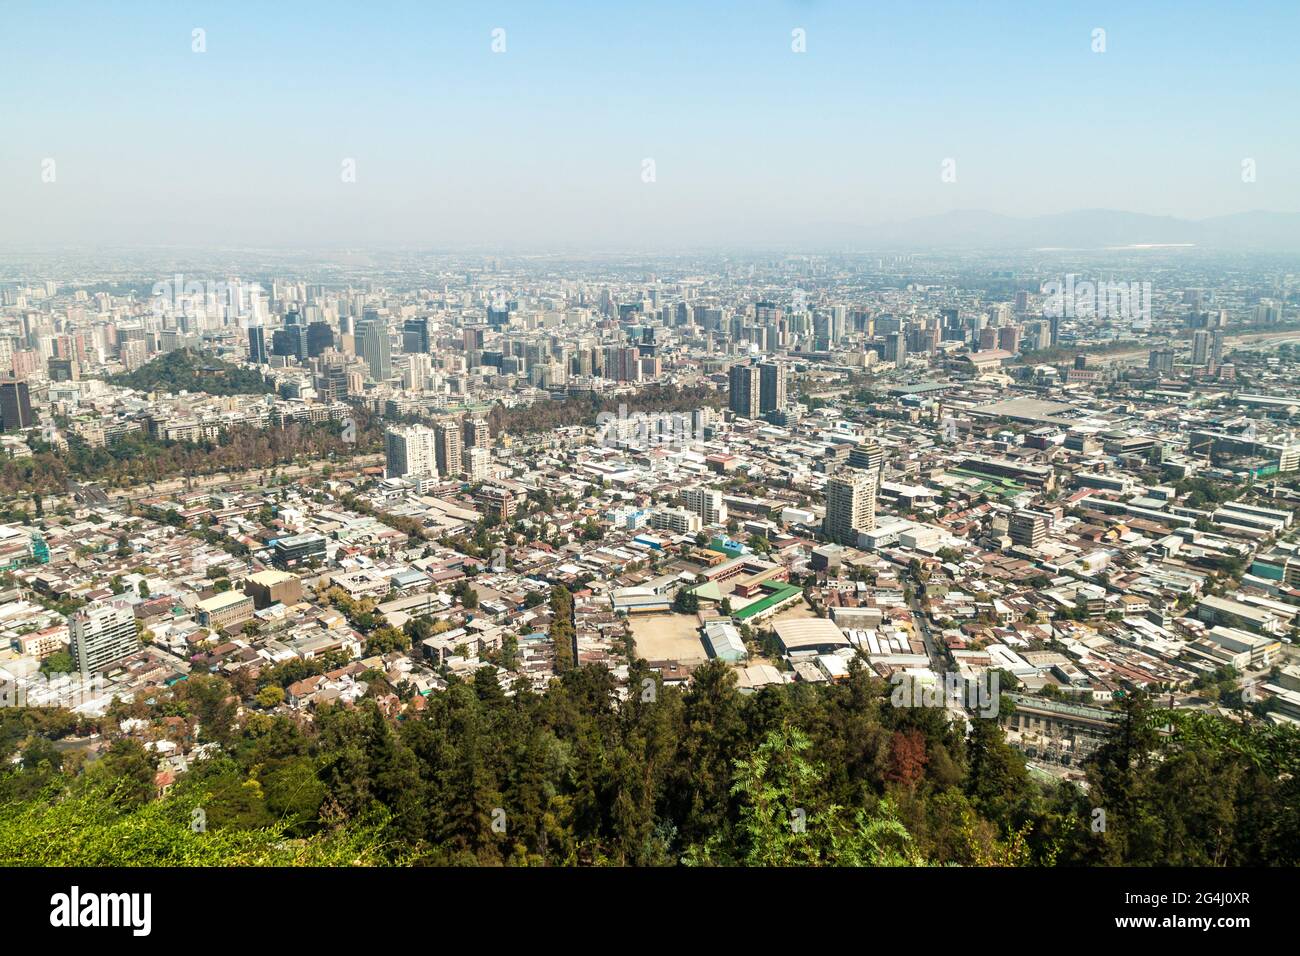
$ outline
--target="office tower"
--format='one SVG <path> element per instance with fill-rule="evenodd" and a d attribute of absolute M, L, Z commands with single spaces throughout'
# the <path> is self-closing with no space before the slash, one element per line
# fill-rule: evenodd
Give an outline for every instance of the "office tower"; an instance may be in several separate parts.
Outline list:
<path fill-rule="evenodd" d="M 487 312 L 487 321 L 489 325 L 495 328 L 505 327 L 509 325 L 510 310 L 506 305 L 501 307 L 488 307 Z"/>
<path fill-rule="evenodd" d="M 249 361 L 254 364 L 263 365 L 269 364 L 269 357 L 266 346 L 264 326 L 259 325 L 252 325 L 248 327 Z"/>
<path fill-rule="evenodd" d="M 295 309 L 286 312 L 284 319 L 284 324 L 286 327 L 291 326 L 297 326 L 303 324 L 301 314 Z"/>
<path fill-rule="evenodd" d="M 333 331 L 328 322 L 320 321 L 314 321 L 307 326 L 306 337 L 306 355 L 310 358 L 317 358 L 334 345 Z"/>
<path fill-rule="evenodd" d="M 454 422 L 440 422 L 434 425 L 436 466 L 439 474 L 445 477 L 453 476 L 459 474 L 462 466 L 462 447 L 460 427 Z"/>
<path fill-rule="evenodd" d="M 760 399 L 759 406 L 760 414 L 782 409 L 786 403 L 786 371 L 785 366 L 775 362 L 765 362 L 760 367 Z"/>
<path fill-rule="evenodd" d="M 896 331 L 886 335 L 885 341 L 884 360 L 899 365 L 906 363 L 907 352 L 905 338 L 902 332 Z"/>
<path fill-rule="evenodd" d="M 1017 325 L 1005 325 L 997 329 L 998 333 L 997 348 L 1014 354 L 1018 351 L 1020 343 L 1021 328 Z"/>
<path fill-rule="evenodd" d="M 469 352 L 483 349 L 485 345 L 486 330 L 484 326 L 467 326 L 462 331 L 464 351 Z"/>
<path fill-rule="evenodd" d="M 848 462 L 849 467 L 874 473 L 878 477 L 883 467 L 884 453 L 883 447 L 873 440 L 868 439 L 860 443 L 850 451 Z"/>
<path fill-rule="evenodd" d="M 402 341 L 403 352 L 414 354 L 426 354 L 430 352 L 430 336 L 428 319 L 420 317 L 406 320 L 403 326 Z"/>
<path fill-rule="evenodd" d="M 73 358 L 49 358 L 47 365 L 50 382 L 59 382 L 74 381 L 79 379 L 79 367 Z"/>
<path fill-rule="evenodd" d="M 987 351 L 997 348 L 999 329 L 991 326 L 987 326 L 979 330 L 977 338 L 977 347 L 978 351 Z"/>
<path fill-rule="evenodd" d="M 357 354 L 366 361 L 371 379 L 376 382 L 386 382 L 392 377 L 392 371 L 389 339 L 386 323 L 375 314 L 373 318 L 363 319 L 357 326 Z M 367 309 L 367 315 L 373 314 Z"/>
<path fill-rule="evenodd" d="M 1049 328 L 1048 347 L 1055 348 L 1059 345 L 1060 315 L 1053 314 L 1049 319 Z"/>
<path fill-rule="evenodd" d="M 1012 514 L 1008 520 L 1008 533 L 1013 543 L 1024 547 L 1037 548 L 1043 543 L 1047 536 L 1049 522 L 1046 515 L 1030 511 L 1019 511 Z"/>
<path fill-rule="evenodd" d="M 1089 363 L 1089 356 L 1085 353 L 1075 354 L 1073 365 L 1074 369 L 1082 371 L 1087 370 Z"/>
<path fill-rule="evenodd" d="M 22 379 L 11 379 L 0 382 L 0 427 L 5 431 L 13 431 L 33 427 L 36 423 L 30 399 L 30 393 L 27 381 Z"/>
<path fill-rule="evenodd" d="M 293 325 L 272 331 L 272 355 L 286 357 L 304 358 L 306 354 L 306 347 L 304 329 L 301 325 Z"/>
<path fill-rule="evenodd" d="M 761 414 L 761 389 L 759 368 L 751 364 L 738 364 L 731 367 L 729 374 L 729 407 L 736 414 L 744 418 L 757 419 Z"/>
<path fill-rule="evenodd" d="M 728 515 L 721 490 L 699 487 L 681 489 L 680 498 L 684 509 L 699 516 L 705 525 L 712 525 L 726 523 Z"/>
<path fill-rule="evenodd" d="M 390 426 L 385 433 L 386 477 L 431 476 L 438 470 L 435 447 L 436 437 L 434 429 L 419 424 L 403 426 Z"/>
<path fill-rule="evenodd" d="M 617 381 L 640 381 L 642 377 L 640 350 L 634 347 L 612 346 L 604 349 L 603 377 Z"/>
<path fill-rule="evenodd" d="M 823 531 L 827 538 L 838 543 L 856 546 L 858 533 L 862 531 L 869 531 L 875 528 L 876 476 L 869 472 L 856 472 L 850 475 L 832 477 L 826 484 L 826 512 L 823 525 Z"/>
<path fill-rule="evenodd" d="M 332 363 L 326 365 L 322 370 L 317 382 L 317 389 L 322 400 L 328 402 L 342 401 L 349 395 L 347 370 L 342 364 Z"/>
<path fill-rule="evenodd" d="M 1193 365 L 1200 366 L 1206 365 L 1209 361 L 1211 340 L 1209 331 L 1203 330 L 1198 330 L 1193 333 L 1192 340 L 1192 354 L 1191 361 Z"/>
<path fill-rule="evenodd" d="M 491 448 L 491 443 L 490 427 L 487 421 L 480 419 L 466 419 L 463 425 L 463 445 L 467 448 Z"/>
<path fill-rule="evenodd" d="M 83 675 L 101 671 L 139 650 L 140 644 L 134 616 L 129 608 L 110 604 L 95 604 L 82 608 L 69 619 L 71 651 L 74 665 Z"/>

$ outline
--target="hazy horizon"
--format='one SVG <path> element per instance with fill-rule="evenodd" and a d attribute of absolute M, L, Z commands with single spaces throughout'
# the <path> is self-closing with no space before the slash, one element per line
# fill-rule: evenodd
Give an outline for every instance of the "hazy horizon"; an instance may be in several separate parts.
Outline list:
<path fill-rule="evenodd" d="M 677 3 L 610 8 L 597 4 L 356 7 L 342 4 L 137 4 L 117 10 L 84 3 L 11 5 L 6 23 L 8 47 L 0 72 L 0 109 L 10 120 L 0 146 L 4 247 L 98 244 L 272 248 L 383 244 L 512 249 L 811 245 L 854 241 L 883 226 L 949 213 L 983 211 L 1024 220 L 1095 208 L 1198 221 L 1248 212 L 1300 212 L 1300 142 L 1288 115 L 1298 87 L 1290 44 L 1300 20 L 1295 6 L 1260 2 L 1228 14 L 1167 4 L 1134 11 L 1116 3 L 1047 11 L 1030 5 L 918 4 L 890 11 L 815 1 L 693 6 Z"/>

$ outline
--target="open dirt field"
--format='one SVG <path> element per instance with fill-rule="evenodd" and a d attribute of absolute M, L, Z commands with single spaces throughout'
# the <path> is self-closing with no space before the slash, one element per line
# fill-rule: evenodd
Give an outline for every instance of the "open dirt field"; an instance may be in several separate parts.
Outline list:
<path fill-rule="evenodd" d="M 697 628 L 699 624 L 695 615 L 669 613 L 634 616 L 630 620 L 637 656 L 649 660 L 667 660 L 686 661 L 707 659 L 707 654 Z"/>

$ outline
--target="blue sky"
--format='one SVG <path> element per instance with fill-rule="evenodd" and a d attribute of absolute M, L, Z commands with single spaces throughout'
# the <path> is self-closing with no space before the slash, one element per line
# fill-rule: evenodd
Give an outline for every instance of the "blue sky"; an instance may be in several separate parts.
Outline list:
<path fill-rule="evenodd" d="M 625 246 L 804 240 L 872 224 L 964 208 L 1026 216 L 1085 208 L 1109 208 L 1198 218 L 1253 209 L 1300 211 L 1300 66 L 1295 51 L 1300 3 L 1115 3 L 849 3 L 785 0 L 726 3 L 405 3 L 401 2 L 39 3 L 9 0 L 0 71 L 0 241 L 143 241 L 264 245 L 375 243 Z M 806 53 L 790 49 L 795 28 L 806 30 Z M 1245 157 L 1256 161 L 1256 182 L 1240 180 Z M 941 182 L 943 160 L 955 159 L 956 182 Z M 192 52 L 193 29 L 205 30 L 206 53 Z M 1105 29 L 1106 52 L 1092 52 L 1092 31 Z M 491 52 L 495 28 L 505 29 L 505 53 Z M 343 160 L 355 160 L 356 182 L 342 182 Z M 55 182 L 41 181 L 46 159 L 54 159 Z M 654 183 L 642 181 L 645 159 L 654 160 Z"/>

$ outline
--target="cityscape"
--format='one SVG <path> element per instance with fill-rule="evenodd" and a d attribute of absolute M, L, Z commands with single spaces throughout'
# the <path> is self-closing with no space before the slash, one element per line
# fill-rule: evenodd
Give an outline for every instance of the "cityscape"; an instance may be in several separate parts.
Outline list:
<path fill-rule="evenodd" d="M 372 241 L 328 233 L 263 243 L 160 231 L 155 241 L 72 233 L 26 242 L 15 219 L 0 237 L 0 864 L 31 867 L 618 867 L 1295 868 L 1300 855 L 1300 224 L 1292 184 L 1257 208 L 1161 206 L 1146 214 L 1006 206 L 1008 215 L 902 206 L 857 236 L 788 241 L 763 229 L 725 241 L 582 241 L 557 222 L 557 240 Z M 483 25 L 478 40 L 486 58 L 532 43 L 526 30 Z M 663 187 L 671 162 L 628 160 L 628 189 Z M 87 918 L 75 885 L 50 924 L 101 926 Z M 182 38 L 208 58 L 233 39 L 210 27 Z M 1106 37 L 1085 29 L 1071 40 L 1088 56 L 1108 55 Z M 791 23 L 775 41 L 800 57 L 801 27 Z M 938 154 L 926 174 L 943 190 L 951 161 Z M 1108 919 L 1147 898 L 1097 902 Z M 1233 160 L 1225 191 L 1251 181 Z M 14 207 L 39 215 L 27 184 Z"/>

